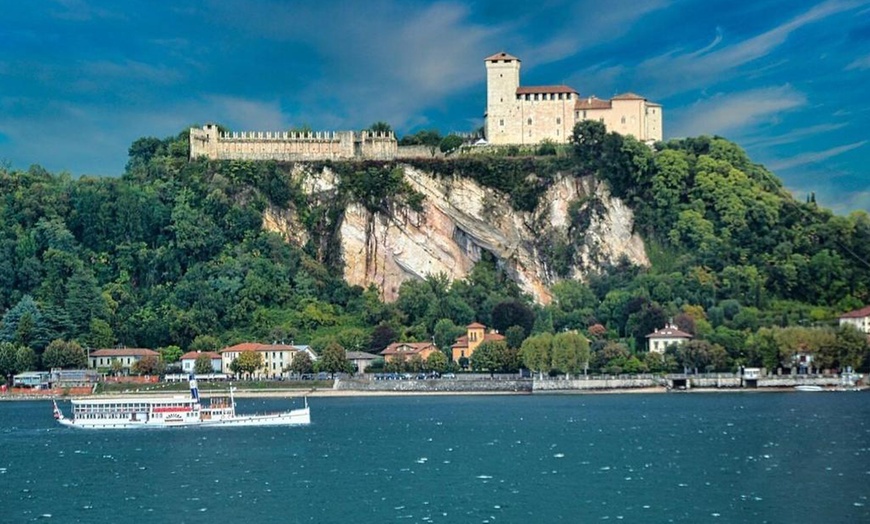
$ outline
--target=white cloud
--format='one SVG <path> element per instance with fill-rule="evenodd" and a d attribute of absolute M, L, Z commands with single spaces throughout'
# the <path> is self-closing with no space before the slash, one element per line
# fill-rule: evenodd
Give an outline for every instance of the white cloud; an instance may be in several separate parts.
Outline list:
<path fill-rule="evenodd" d="M 768 147 L 789 144 L 801 141 L 808 138 L 813 138 L 819 135 L 841 129 L 848 125 L 845 123 L 831 123 L 829 124 L 820 124 L 797 129 L 778 135 L 768 135 L 766 134 L 742 140 L 740 144 L 747 148 L 757 146 Z"/>
<path fill-rule="evenodd" d="M 870 69 L 870 55 L 866 55 L 856 59 L 846 66 L 845 70 L 859 70 L 861 71 Z"/>
<path fill-rule="evenodd" d="M 809 164 L 815 164 L 836 156 L 840 155 L 859 148 L 867 144 L 868 140 L 863 140 L 858 142 L 830 148 L 825 150 L 805 153 L 794 156 L 793 157 L 772 162 L 769 166 L 772 171 L 785 170 Z"/>
<path fill-rule="evenodd" d="M 691 105 L 675 111 L 670 121 L 668 136 L 691 136 L 707 134 L 717 134 L 721 135 L 739 133 L 749 127 L 776 121 L 778 114 L 806 105 L 806 97 L 789 86 L 781 87 L 763 88 L 731 94 L 722 94 L 698 101 Z"/>
<path fill-rule="evenodd" d="M 670 91 L 688 90 L 702 86 L 707 86 L 737 74 L 740 67 L 768 55 L 785 42 L 793 32 L 805 26 L 822 20 L 830 16 L 854 9 L 863 2 L 830 0 L 817 5 L 784 23 L 758 35 L 729 46 L 720 46 L 726 39 L 722 37 L 719 28 L 713 45 L 709 45 L 698 51 L 674 50 L 647 60 L 641 63 L 638 68 L 638 75 L 652 79 L 658 84 L 668 86 Z"/>

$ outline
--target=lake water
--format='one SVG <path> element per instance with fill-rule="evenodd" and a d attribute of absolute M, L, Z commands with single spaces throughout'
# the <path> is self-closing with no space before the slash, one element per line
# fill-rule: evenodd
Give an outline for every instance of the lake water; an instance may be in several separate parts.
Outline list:
<path fill-rule="evenodd" d="M 82 431 L 56 426 L 47 401 L 0 402 L 0 522 L 155 522 L 410 523 L 691 522 L 852 523 L 870 520 L 870 393 L 762 393 L 326 398 L 311 398 L 312 426 L 292 428 L 197 428 L 138 431 Z M 293 399 L 238 399 L 239 412 L 276 411 L 298 406 Z"/>

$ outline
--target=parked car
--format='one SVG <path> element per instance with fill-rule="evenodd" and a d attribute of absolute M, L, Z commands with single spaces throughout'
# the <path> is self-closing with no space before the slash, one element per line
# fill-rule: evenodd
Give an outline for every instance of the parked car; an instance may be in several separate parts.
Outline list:
<path fill-rule="evenodd" d="M 456 377 L 456 375 L 455 374 L 451 372 L 452 373 L 446 373 L 441 375 L 441 378 L 450 379 L 455 379 Z"/>

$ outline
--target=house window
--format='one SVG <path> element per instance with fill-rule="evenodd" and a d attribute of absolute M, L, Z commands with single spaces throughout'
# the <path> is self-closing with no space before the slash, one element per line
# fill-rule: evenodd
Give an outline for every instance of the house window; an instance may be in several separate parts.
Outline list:
<path fill-rule="evenodd" d="M 623 115 L 623 117 L 621 117 L 621 124 L 625 124 L 626 123 L 626 119 Z"/>

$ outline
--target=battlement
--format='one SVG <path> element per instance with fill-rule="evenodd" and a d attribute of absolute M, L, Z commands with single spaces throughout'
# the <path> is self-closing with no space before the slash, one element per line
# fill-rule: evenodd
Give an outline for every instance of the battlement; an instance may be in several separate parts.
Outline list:
<path fill-rule="evenodd" d="M 215 124 L 208 124 L 200 128 L 190 128 L 190 159 L 205 157 L 211 159 L 229 160 L 233 159 L 247 160 L 306 161 L 362 159 L 391 160 L 397 157 L 398 145 L 393 132 L 353 131 L 319 131 L 315 132 L 283 131 L 258 131 L 222 132 Z"/>

